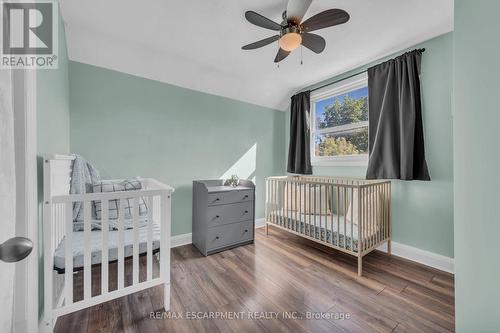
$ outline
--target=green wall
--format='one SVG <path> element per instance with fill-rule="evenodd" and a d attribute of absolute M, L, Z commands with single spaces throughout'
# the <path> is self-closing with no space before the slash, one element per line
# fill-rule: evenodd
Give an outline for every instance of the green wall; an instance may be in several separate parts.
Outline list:
<path fill-rule="evenodd" d="M 285 113 L 217 96 L 211 95 L 80 63 L 70 61 L 71 151 L 82 155 L 94 164 L 106 178 L 153 177 L 176 188 L 172 204 L 172 236 L 191 232 L 192 180 L 219 178 L 227 172 L 236 174 L 241 178 L 255 178 L 257 186 L 256 218 L 264 218 L 264 177 L 282 173 L 285 165 L 285 150 L 284 143 Z"/>
<path fill-rule="evenodd" d="M 392 181 L 392 212 L 393 240 L 400 243 L 450 257 L 454 257 L 453 232 L 453 152 L 452 113 L 451 101 L 452 81 L 452 34 L 449 33 L 410 48 L 426 48 L 423 58 L 421 78 L 422 82 L 423 116 L 425 131 L 426 158 L 432 179 L 432 182 L 418 182 Z M 313 173 L 319 175 L 358 177 L 364 178 L 366 173 L 366 167 L 322 167 L 313 167 Z M 310 87 L 308 89 L 346 77 L 385 60 L 381 59 L 373 63 L 338 76 Z M 286 147 L 288 147 L 289 113 L 287 111 L 286 126 Z"/>
<path fill-rule="evenodd" d="M 43 231 L 42 214 L 43 192 L 43 169 L 42 158 L 44 154 L 59 153 L 69 153 L 70 140 L 69 131 L 70 131 L 69 94 L 68 57 L 64 27 L 61 16 L 59 17 L 58 38 L 58 44 L 59 48 L 58 53 L 58 69 L 44 69 L 37 70 L 37 130 L 38 174 L 37 178 L 38 184 L 38 211 L 39 231 L 38 244 L 39 266 L 39 302 L 40 316 L 43 311 Z"/>
<path fill-rule="evenodd" d="M 38 130 L 37 134 L 38 144 L 38 150 L 39 154 L 58 152 L 62 153 L 69 152 L 69 147 L 70 143 L 69 138 L 69 88 L 68 65 L 68 59 L 64 28 L 61 17 L 59 19 L 59 43 L 58 69 L 43 69 L 37 70 L 37 116 Z"/>
<path fill-rule="evenodd" d="M 500 75 L 498 60 L 500 45 L 498 40 L 500 2 L 495 0 L 470 1 L 456 0 L 455 5 L 454 61 L 454 155 L 455 177 L 455 277 L 456 326 L 457 332 L 500 332 L 500 288 L 498 284 L 500 273 L 499 245 L 500 221 L 498 214 L 500 181 L 497 175 L 500 169 L 498 126 L 500 122 L 500 113 L 498 101 L 498 79 Z"/>

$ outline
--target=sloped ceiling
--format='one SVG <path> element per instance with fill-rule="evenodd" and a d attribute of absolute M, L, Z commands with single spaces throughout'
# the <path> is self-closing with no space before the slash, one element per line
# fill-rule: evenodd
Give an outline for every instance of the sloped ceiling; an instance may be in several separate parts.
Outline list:
<path fill-rule="evenodd" d="M 305 17 L 311 16 L 329 8 L 340 8 L 349 12 L 352 18 L 347 24 L 318 31 L 327 41 L 326 50 L 319 56 L 304 48 L 303 55 L 304 64 L 300 66 L 300 48 L 283 61 L 278 68 L 273 62 L 277 49 L 276 43 L 254 51 L 241 51 L 242 45 L 273 35 L 273 31 L 253 26 L 244 19 L 245 10 L 253 10 L 278 22 L 287 4 L 287 0 L 158 0 L 142 1 L 120 0 L 95 0 L 75 1 L 65 0 L 61 3 L 70 59 L 143 77 L 280 110 L 286 109 L 291 95 L 302 88 L 447 32 L 453 30 L 453 0 L 314 0 Z"/>

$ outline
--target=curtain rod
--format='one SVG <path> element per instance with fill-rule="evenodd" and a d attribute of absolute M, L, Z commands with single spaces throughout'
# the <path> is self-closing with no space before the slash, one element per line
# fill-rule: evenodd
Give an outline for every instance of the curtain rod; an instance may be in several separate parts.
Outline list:
<path fill-rule="evenodd" d="M 365 70 L 352 74 L 348 76 L 320 86 L 310 90 L 312 92 L 337 83 L 348 79 L 364 73 L 368 71 L 367 70 L 366 68 Z M 417 49 L 417 50 L 423 53 L 424 51 L 425 53 L 425 48 Z"/>

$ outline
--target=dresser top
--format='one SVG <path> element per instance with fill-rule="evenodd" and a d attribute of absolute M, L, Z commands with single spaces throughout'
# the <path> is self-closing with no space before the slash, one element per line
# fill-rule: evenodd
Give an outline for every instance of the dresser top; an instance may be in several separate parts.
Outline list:
<path fill-rule="evenodd" d="M 228 186 L 224 185 L 224 180 L 217 179 L 219 180 L 197 180 L 193 182 L 203 184 L 209 193 L 218 192 L 236 191 L 247 190 L 254 190 L 255 186 L 252 181 L 240 179 L 240 184 L 236 187 Z"/>

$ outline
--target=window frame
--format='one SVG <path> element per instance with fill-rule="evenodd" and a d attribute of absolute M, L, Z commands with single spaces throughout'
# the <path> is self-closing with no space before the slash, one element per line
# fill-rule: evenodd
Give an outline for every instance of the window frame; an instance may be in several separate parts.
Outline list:
<path fill-rule="evenodd" d="M 313 92 L 310 98 L 311 105 L 310 120 L 311 127 L 310 134 L 310 156 L 312 166 L 368 166 L 368 154 L 336 156 L 315 156 L 315 135 L 318 133 L 324 132 L 324 130 L 316 130 L 316 102 L 350 92 L 368 85 L 368 79 L 366 72 L 341 81 Z"/>

